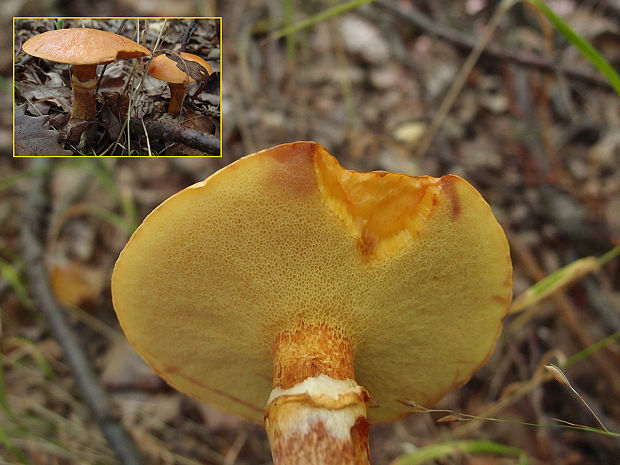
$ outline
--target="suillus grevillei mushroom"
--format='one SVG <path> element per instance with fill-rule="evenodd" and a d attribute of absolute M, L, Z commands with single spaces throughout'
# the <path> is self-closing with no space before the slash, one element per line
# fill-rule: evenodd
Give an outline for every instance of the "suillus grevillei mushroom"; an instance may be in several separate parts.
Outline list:
<path fill-rule="evenodd" d="M 117 59 L 125 59 L 141 57 L 150 55 L 150 51 L 146 48 L 130 39 L 111 32 L 86 28 L 72 28 L 48 31 L 29 38 L 22 46 L 22 50 L 33 56 L 60 63 L 73 65 L 73 73 L 71 79 L 73 95 L 73 103 L 71 119 L 88 121 L 96 119 L 96 102 L 94 93 L 97 83 L 97 65 L 109 64 Z"/>
<path fill-rule="evenodd" d="M 430 407 L 450 391 L 463 385 L 491 355 L 512 297 L 512 268 L 507 240 L 489 206 L 472 186 L 458 176 L 414 177 L 380 171 L 364 173 L 346 170 L 318 143 L 300 142 L 281 145 L 243 158 L 166 200 L 143 221 L 119 256 L 112 277 L 112 300 L 122 327 L 133 347 L 169 384 L 195 398 L 252 421 L 265 423 L 275 464 L 369 464 L 368 436 L 369 424 L 394 420 L 411 413 L 411 404 Z"/>
<path fill-rule="evenodd" d="M 181 105 L 189 83 L 196 81 L 187 70 L 184 71 L 177 66 L 177 62 L 169 58 L 164 53 L 153 58 L 147 74 L 157 79 L 167 82 L 171 91 L 171 97 L 168 108 L 169 115 L 178 115 L 181 109 Z M 197 63 L 203 67 L 209 75 L 213 72 L 212 67 L 203 59 L 196 55 L 184 52 L 178 53 L 182 59 L 181 63 L 192 62 Z"/>

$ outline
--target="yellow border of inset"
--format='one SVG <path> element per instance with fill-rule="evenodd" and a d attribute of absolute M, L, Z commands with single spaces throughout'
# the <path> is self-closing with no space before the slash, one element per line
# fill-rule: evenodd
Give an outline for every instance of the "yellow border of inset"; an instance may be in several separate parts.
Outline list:
<path fill-rule="evenodd" d="M 147 16 L 111 17 L 101 16 L 103 17 L 57 16 L 14 16 L 12 19 L 12 78 L 13 82 L 12 91 L 12 158 L 101 158 L 161 158 L 218 158 L 222 157 L 223 148 L 222 141 L 223 128 L 222 113 L 223 52 L 222 32 L 223 26 L 223 18 L 220 16 L 209 16 L 205 17 L 201 16 L 182 16 L 178 17 L 174 16 L 166 17 Z M 129 19 L 153 20 L 158 19 L 214 19 L 219 20 L 219 47 L 220 51 L 219 64 L 219 104 L 220 112 L 219 123 L 220 155 L 181 155 L 177 156 L 171 155 L 106 155 L 102 156 L 94 155 L 15 155 L 15 61 L 16 57 L 15 46 L 15 19 L 50 19 L 55 20 L 74 19 L 112 19 L 116 20 Z"/>

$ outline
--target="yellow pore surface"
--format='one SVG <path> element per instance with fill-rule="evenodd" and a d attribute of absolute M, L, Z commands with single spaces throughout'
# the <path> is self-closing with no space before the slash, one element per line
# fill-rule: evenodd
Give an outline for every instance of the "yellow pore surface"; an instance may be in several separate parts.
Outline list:
<path fill-rule="evenodd" d="M 263 422 L 264 408 L 272 388 L 274 342 L 280 333 L 294 333 L 305 326 L 325 327 L 352 345 L 356 381 L 370 393 L 369 422 L 387 421 L 409 413 L 404 400 L 430 407 L 449 391 L 463 384 L 490 356 L 512 297 L 512 270 L 507 241 L 490 208 L 474 188 L 458 176 L 416 177 L 381 172 L 359 173 L 344 170 L 320 145 L 308 142 L 287 144 L 247 156 L 165 201 L 144 220 L 119 257 L 112 280 L 114 306 L 127 337 L 144 359 L 174 387 L 199 399 L 256 422 Z"/>

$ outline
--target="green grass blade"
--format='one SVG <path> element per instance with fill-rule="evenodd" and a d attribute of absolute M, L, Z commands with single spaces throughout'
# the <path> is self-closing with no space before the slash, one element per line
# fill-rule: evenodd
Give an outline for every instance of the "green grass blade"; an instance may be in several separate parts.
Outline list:
<path fill-rule="evenodd" d="M 115 198 L 120 204 L 126 224 L 123 229 L 129 232 L 130 234 L 138 227 L 139 223 L 137 215 L 137 209 L 130 199 L 123 195 L 119 188 L 111 165 L 103 160 L 97 160 L 98 163 L 90 163 L 90 171 L 96 176 L 98 180 Z"/>
<path fill-rule="evenodd" d="M 88 208 L 89 212 L 94 216 L 102 220 L 107 222 L 129 236 L 133 233 L 137 226 L 134 221 L 128 220 L 126 216 L 121 216 L 105 208 L 100 207 L 97 205 L 89 205 Z"/>
<path fill-rule="evenodd" d="M 27 352 L 32 358 L 37 366 L 38 370 L 44 375 L 46 379 L 55 379 L 56 375 L 51 365 L 48 361 L 44 353 L 36 342 L 30 340 L 24 337 L 16 336 L 11 339 L 27 347 L 28 348 Z"/>
<path fill-rule="evenodd" d="M 520 457 L 519 463 L 528 464 L 527 456 L 524 451 L 518 448 L 487 440 L 456 440 L 422 447 L 413 452 L 403 455 L 392 462 L 391 465 L 417 465 L 448 456 L 459 454 L 482 454 L 505 455 L 516 456 Z"/>
<path fill-rule="evenodd" d="M 47 167 L 36 167 L 34 168 L 30 168 L 15 172 L 11 175 L 0 177 L 0 191 L 11 187 L 15 184 L 24 179 L 32 178 L 37 176 L 46 175 L 51 169 Z"/>
<path fill-rule="evenodd" d="M 75 169 L 88 170 L 97 180 L 114 198 L 120 206 L 122 213 L 122 217 L 112 213 L 107 214 L 100 209 L 101 217 L 130 236 L 139 224 L 137 208 L 131 197 L 123 194 L 119 188 L 111 164 L 106 161 L 97 158 L 92 160 L 87 163 L 82 160 L 71 160 L 67 162 L 65 166 Z"/>
<path fill-rule="evenodd" d="M 0 408 L 6 412 L 8 416 L 14 417 L 14 414 L 12 410 L 8 401 L 8 396 L 6 390 L 6 385 L 4 377 L 3 355 L 0 351 Z"/>
<path fill-rule="evenodd" d="M 590 273 L 598 270 L 599 268 L 620 255 L 620 246 L 616 246 L 598 258 L 593 256 L 585 257 L 577 260 L 559 269 L 537 282 L 513 300 L 510 313 L 515 313 L 524 309 L 536 303 L 552 294 L 561 288 L 565 287 L 580 279 Z"/>
<path fill-rule="evenodd" d="M 620 256 L 620 245 L 618 245 L 613 248 L 598 258 L 599 265 L 602 266 L 619 256 Z"/>
<path fill-rule="evenodd" d="M 568 367 L 588 357 L 599 350 L 605 347 L 616 340 L 620 340 L 620 331 L 616 331 L 616 332 L 596 342 L 582 350 L 568 357 L 560 366 L 564 368 Z"/>
<path fill-rule="evenodd" d="M 598 269 L 599 263 L 596 257 L 584 257 L 573 262 L 557 270 L 534 284 L 516 298 L 511 307 L 510 313 L 515 313 L 532 305 L 547 297 L 563 287 Z"/>
<path fill-rule="evenodd" d="M 271 40 L 276 40 L 312 26 L 316 24 L 349 11 L 374 0 L 351 0 L 327 9 L 302 21 L 286 26 L 278 31 L 275 31 L 270 37 Z"/>
<path fill-rule="evenodd" d="M 282 7 L 284 14 L 284 28 L 291 26 L 293 24 L 294 4 L 293 0 L 282 0 Z M 296 38 L 295 34 L 289 34 L 286 38 L 286 52 L 288 60 L 294 61 L 296 56 Z"/>
<path fill-rule="evenodd" d="M 615 90 L 618 95 L 620 95 L 620 77 L 605 58 L 588 42 L 578 34 L 566 23 L 558 16 L 541 0 L 527 0 L 540 10 L 554 26 L 571 44 L 577 48 L 579 52 L 591 62 L 601 74 L 605 77 Z"/>
<path fill-rule="evenodd" d="M 1 426 L 0 427 L 0 444 L 4 445 L 13 455 L 20 464 L 26 465 L 30 465 L 30 463 L 18 448 L 12 444 L 12 443 Z"/>
<path fill-rule="evenodd" d="M 19 267 L 0 258 L 0 276 L 6 280 L 17 296 L 21 304 L 28 309 L 32 309 L 33 305 L 25 285 L 21 280 L 17 268 Z"/>

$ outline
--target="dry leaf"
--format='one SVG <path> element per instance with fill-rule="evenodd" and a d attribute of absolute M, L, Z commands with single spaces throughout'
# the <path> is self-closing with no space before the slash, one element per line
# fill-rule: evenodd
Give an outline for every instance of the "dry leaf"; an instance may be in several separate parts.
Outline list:
<path fill-rule="evenodd" d="M 193 116 L 194 112 L 188 111 L 188 119 L 181 124 L 181 126 L 196 130 L 204 133 L 213 134 L 215 129 L 213 121 L 211 117 L 203 116 Z M 180 143 L 176 143 L 166 150 L 166 155 L 171 156 L 203 156 L 205 155 L 203 151 L 190 147 Z"/>
<path fill-rule="evenodd" d="M 216 408 L 206 404 L 200 403 L 199 405 L 202 416 L 206 425 L 209 430 L 239 430 L 243 425 L 243 420 L 239 419 L 238 417 L 226 414 Z"/>
<path fill-rule="evenodd" d="M 50 116 L 31 117 L 25 115 L 26 104 L 15 107 L 15 122 L 14 133 L 15 155 L 20 156 L 56 156 L 73 155 L 72 152 L 63 149 L 58 143 L 59 133 L 54 129 L 49 129 L 47 122 Z"/>
<path fill-rule="evenodd" d="M 209 77 L 209 73 L 203 66 L 196 62 L 189 60 L 183 60 L 181 57 L 174 53 L 169 52 L 165 52 L 165 55 L 170 59 L 176 62 L 177 68 L 186 73 L 192 78 L 196 81 L 207 81 Z"/>
<path fill-rule="evenodd" d="M 127 341 L 123 338 L 113 343 L 109 348 L 103 358 L 103 368 L 101 378 L 104 385 L 111 389 L 136 389 L 142 391 L 159 389 L 165 384 L 139 356 L 131 347 Z"/>
<path fill-rule="evenodd" d="M 37 103 L 44 103 L 53 104 L 67 112 L 71 112 L 71 90 L 68 86 L 54 87 L 47 85 L 43 86 L 25 82 L 20 82 L 21 95 L 32 102 Z"/>
<path fill-rule="evenodd" d="M 88 302 L 93 300 L 100 295 L 106 281 L 103 271 L 89 267 L 75 261 L 65 263 L 59 262 L 53 263 L 49 268 L 50 282 L 56 296 L 59 301 L 67 305 L 71 305 L 80 306 Z"/>

